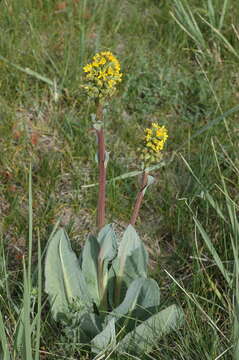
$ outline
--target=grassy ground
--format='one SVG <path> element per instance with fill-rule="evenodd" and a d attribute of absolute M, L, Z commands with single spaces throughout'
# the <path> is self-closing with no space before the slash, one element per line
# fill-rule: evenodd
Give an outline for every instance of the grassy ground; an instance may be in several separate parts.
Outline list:
<path fill-rule="evenodd" d="M 181 304 L 185 313 L 186 323 L 179 332 L 166 337 L 156 346 L 150 358 L 166 360 L 194 360 L 239 359 L 237 307 L 239 298 L 237 293 L 239 232 L 238 218 L 238 155 L 239 39 L 238 17 L 239 5 L 237 0 L 172 1 L 146 0 L 82 0 L 78 1 L 34 0 L 13 1 L 3 0 L 0 4 L 0 150 L 0 228 L 1 232 L 0 257 L 0 308 L 11 353 L 13 359 L 23 359 L 16 351 L 16 328 L 23 295 L 22 255 L 28 253 L 28 171 L 32 162 L 33 198 L 33 264 L 37 259 L 37 238 L 43 249 L 55 223 L 60 216 L 69 233 L 75 248 L 79 249 L 85 237 L 95 226 L 97 192 L 95 187 L 81 187 L 97 181 L 95 159 L 96 144 L 91 121 L 92 106 L 82 94 L 82 67 L 97 51 L 111 50 L 120 60 L 124 77 L 118 93 L 109 106 L 106 125 L 107 147 L 111 152 L 108 173 L 109 179 L 139 168 L 136 151 L 142 129 L 155 120 L 168 127 L 169 138 L 164 156 L 166 165 L 154 173 L 157 183 L 147 194 L 136 229 L 145 241 L 150 253 L 150 273 L 159 282 L 162 292 L 163 305 L 174 303 Z M 87 359 L 76 344 L 68 344 L 57 325 L 50 319 L 44 292 L 41 299 L 44 303 L 41 328 L 41 359 Z M 137 179 L 133 177 L 108 184 L 107 220 L 125 227 L 129 220 L 137 188 Z M 50 84 L 55 81 L 58 91 Z M 42 79 L 29 68 L 47 79 Z"/>

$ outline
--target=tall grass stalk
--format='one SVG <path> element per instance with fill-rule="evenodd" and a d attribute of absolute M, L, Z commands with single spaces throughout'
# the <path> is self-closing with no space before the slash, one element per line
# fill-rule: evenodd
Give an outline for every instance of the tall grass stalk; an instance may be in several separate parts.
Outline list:
<path fill-rule="evenodd" d="M 33 238 L 33 224 L 32 201 L 32 177 L 31 168 L 30 166 L 29 177 L 29 245 L 28 263 L 26 264 L 25 258 L 23 256 L 23 299 L 22 303 L 18 308 L 15 304 L 15 310 L 11 300 L 11 296 L 7 285 L 5 285 L 10 304 L 9 310 L 12 311 L 11 317 L 16 325 L 15 330 L 9 328 L 6 324 L 7 319 L 3 317 L 2 313 L 0 308 L 0 343 L 2 350 L 2 360 L 16 360 L 20 358 L 22 360 L 40 360 L 40 354 L 41 320 L 41 314 L 42 304 L 41 306 L 42 286 L 41 249 L 39 237 L 38 238 L 38 249 L 37 286 L 33 289 L 32 282 L 32 264 Z M 7 265 L 4 258 L 5 267 L 4 272 L 7 273 Z M 37 301 L 37 309 L 35 309 L 35 302 L 34 297 Z"/>
<path fill-rule="evenodd" d="M 227 313 L 230 314 L 232 308 L 233 316 L 230 316 L 231 328 L 232 329 L 231 336 L 232 346 L 234 350 L 234 360 L 238 360 L 239 348 L 239 295 L 238 291 L 239 269 L 239 225 L 237 217 L 238 206 L 235 201 L 231 198 L 224 176 L 223 176 L 214 141 L 212 139 L 212 146 L 215 162 L 217 166 L 221 181 L 221 187 L 217 186 L 217 190 L 221 193 L 224 198 L 224 206 L 219 204 L 207 190 L 205 190 L 206 188 L 197 177 L 192 169 L 185 159 L 183 159 L 187 167 L 200 186 L 201 190 L 201 197 L 208 202 L 217 215 L 222 221 L 222 225 L 229 234 L 231 242 L 231 251 L 227 250 L 225 254 L 229 253 L 233 254 L 233 259 L 223 258 L 218 252 L 211 236 L 199 220 L 195 214 L 193 217 L 196 228 L 198 231 L 208 250 L 211 255 L 215 265 L 219 270 L 223 276 L 225 281 L 225 287 L 229 289 L 224 291 L 231 293 L 231 303 L 228 304 L 229 307 Z M 186 293 L 186 290 L 174 279 L 178 286 Z M 203 311 L 202 307 L 197 302 L 196 304 L 202 312 Z M 190 299 L 195 302 L 191 295 L 187 294 Z M 212 324 L 215 323 L 209 319 Z M 229 163 L 232 163 L 231 158 Z M 234 168 L 237 169 L 234 163 Z M 215 292 L 217 291 L 215 286 Z M 226 304 L 224 301 L 224 307 Z M 217 357 L 219 360 L 220 356 Z M 189 209 L 193 212 L 191 208 Z M 223 335 L 220 330 L 221 335 Z"/>
<path fill-rule="evenodd" d="M 0 348 L 0 354 L 2 359 L 3 357 L 3 360 L 10 360 L 10 353 L 8 345 L 8 340 L 7 335 L 5 329 L 5 325 L 1 310 L 0 308 L 0 338 L 1 342 L 0 343 L 1 347 Z M 2 352 L 1 350 L 2 347 Z"/>

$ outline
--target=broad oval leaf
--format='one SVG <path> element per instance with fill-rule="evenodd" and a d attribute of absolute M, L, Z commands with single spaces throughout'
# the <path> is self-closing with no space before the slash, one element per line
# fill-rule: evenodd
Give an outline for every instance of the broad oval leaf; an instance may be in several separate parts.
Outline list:
<path fill-rule="evenodd" d="M 98 258 L 100 249 L 99 244 L 97 241 L 96 237 L 90 235 L 86 241 L 86 242 L 83 249 L 82 258 L 82 272 L 84 276 L 89 293 L 93 301 L 98 307 L 100 303 L 100 298 L 98 284 Z"/>
<path fill-rule="evenodd" d="M 92 352 L 97 354 L 107 352 L 115 348 L 116 344 L 115 322 L 115 318 L 112 318 L 102 332 L 97 335 L 91 342 L 91 350 Z"/>
<path fill-rule="evenodd" d="M 131 283 L 127 291 L 123 302 L 108 315 L 108 319 L 115 317 L 117 323 L 117 327 L 121 328 L 124 327 L 124 331 L 128 332 L 129 331 L 135 328 L 137 323 L 145 320 L 154 314 L 158 312 L 159 308 L 160 300 L 160 290 L 156 281 L 152 279 L 138 278 Z"/>
<path fill-rule="evenodd" d="M 147 277 L 147 273 L 148 255 L 144 246 L 133 226 L 129 225 L 125 231 L 122 239 L 120 243 L 117 258 L 113 262 L 113 268 L 116 275 L 115 300 L 117 306 L 123 299 L 125 295 L 126 291 L 128 287 L 132 281 L 139 277 Z"/>
<path fill-rule="evenodd" d="M 158 285 L 156 281 L 150 278 L 148 279 L 144 279 L 144 283 L 143 284 L 137 300 L 137 307 L 139 310 L 142 309 L 148 309 L 148 310 L 154 307 L 158 307 L 160 304 L 160 290 Z"/>
<path fill-rule="evenodd" d="M 117 320 L 128 315 L 134 310 L 137 303 L 140 292 L 146 279 L 144 278 L 138 278 L 133 281 L 130 285 L 126 293 L 125 297 L 123 301 L 119 306 L 112 310 L 112 312 L 108 315 L 107 320 L 107 321 L 113 317 Z"/>
<path fill-rule="evenodd" d="M 89 343 L 94 337 L 102 331 L 102 329 L 101 320 L 99 316 L 93 313 L 86 313 L 81 316 L 80 322 L 78 327 L 81 334 L 80 342 L 81 340 L 82 342 L 82 338 L 85 339 L 85 342 Z"/>
<path fill-rule="evenodd" d="M 62 314 L 68 315 L 69 310 L 69 306 L 76 298 L 78 306 L 82 309 L 90 305 L 90 302 L 86 285 L 78 260 L 70 245 L 70 241 L 64 229 L 59 229 L 53 236 L 51 239 L 47 249 L 45 263 L 45 290 L 49 296 L 53 318 L 57 321 Z"/>
<path fill-rule="evenodd" d="M 101 230 L 98 235 L 97 240 L 100 246 L 100 249 L 98 259 L 98 277 L 99 289 L 101 301 L 101 308 L 106 310 L 107 308 L 109 298 L 107 299 L 108 288 L 110 279 L 109 278 L 109 263 L 116 257 L 117 253 L 117 241 L 115 233 L 112 224 L 104 226 Z"/>
<path fill-rule="evenodd" d="M 134 310 L 131 314 L 131 318 L 127 325 L 127 329 L 126 327 L 127 332 L 134 330 L 137 325 L 143 321 L 147 320 L 149 317 L 153 315 L 159 311 L 160 299 L 160 290 L 158 285 L 156 281 L 152 279 L 144 279 L 144 282 L 142 286 L 138 296 L 137 303 Z"/>
<path fill-rule="evenodd" d="M 134 330 L 127 334 L 119 343 L 116 350 L 120 353 L 124 353 L 127 352 L 137 354 L 147 353 L 151 351 L 154 346 L 156 346 L 161 337 L 176 329 L 182 325 L 183 319 L 183 313 L 181 309 L 175 305 L 172 305 L 154 315 L 149 318 L 141 324 L 137 326 Z"/>
<path fill-rule="evenodd" d="M 114 259 L 114 258 L 117 254 L 117 242 L 116 235 L 113 228 L 112 224 L 108 224 L 101 229 L 97 237 L 97 240 L 100 246 L 100 251 L 99 258 L 100 262 L 102 262 L 107 259 L 107 261 L 110 261 Z"/>
<path fill-rule="evenodd" d="M 91 235 L 87 240 L 84 247 L 82 257 L 82 271 L 86 280 L 87 286 L 90 293 L 92 299 L 98 307 L 100 307 L 106 310 L 107 308 L 107 296 L 108 274 L 108 265 L 111 260 L 116 256 L 117 252 L 117 245 L 116 236 L 114 231 L 112 225 L 106 225 L 98 234 L 97 238 Z"/>

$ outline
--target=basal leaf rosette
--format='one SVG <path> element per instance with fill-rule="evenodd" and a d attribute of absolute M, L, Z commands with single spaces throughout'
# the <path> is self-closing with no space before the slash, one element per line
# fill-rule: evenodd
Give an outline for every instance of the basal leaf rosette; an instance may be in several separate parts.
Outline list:
<path fill-rule="evenodd" d="M 116 57 L 109 51 L 97 53 L 93 58 L 93 61 L 85 66 L 84 66 L 83 70 L 85 74 L 86 84 L 83 86 L 87 93 L 91 98 L 98 99 L 104 99 L 110 97 L 115 93 L 117 84 L 122 81 L 122 74 L 120 71 L 120 64 Z"/>
<path fill-rule="evenodd" d="M 149 165 L 160 160 L 161 158 L 161 152 L 163 149 L 166 141 L 168 137 L 168 132 L 165 126 L 161 126 L 157 123 L 152 123 L 151 127 L 145 129 L 145 135 L 143 138 L 143 142 L 142 147 L 140 150 L 141 154 L 140 155 L 140 159 L 143 161 L 144 165 Z"/>

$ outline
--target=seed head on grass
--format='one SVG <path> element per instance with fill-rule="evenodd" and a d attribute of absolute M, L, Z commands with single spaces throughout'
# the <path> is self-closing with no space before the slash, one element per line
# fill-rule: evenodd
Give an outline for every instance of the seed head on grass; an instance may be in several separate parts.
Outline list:
<path fill-rule="evenodd" d="M 151 163 L 159 161 L 161 157 L 161 152 L 163 149 L 166 141 L 168 137 L 168 132 L 165 126 L 161 126 L 156 123 L 152 123 L 151 127 L 145 129 L 145 135 L 143 138 L 143 150 L 141 150 L 141 154 L 140 157 L 143 162 L 148 165 Z"/>
<path fill-rule="evenodd" d="M 85 66 L 84 65 L 83 71 L 87 74 L 85 75 L 86 81 L 86 85 L 83 86 L 89 96 L 95 99 L 105 99 L 112 96 L 115 93 L 117 84 L 122 81 L 122 74 L 120 71 L 120 64 L 116 57 L 109 51 L 97 53 L 93 58 L 93 61 Z"/>

